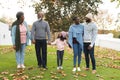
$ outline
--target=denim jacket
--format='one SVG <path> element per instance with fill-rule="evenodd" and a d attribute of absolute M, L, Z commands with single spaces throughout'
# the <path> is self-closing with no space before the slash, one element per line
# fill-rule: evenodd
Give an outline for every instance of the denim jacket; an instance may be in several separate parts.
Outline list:
<path fill-rule="evenodd" d="M 29 45 L 29 39 L 31 39 L 31 35 L 30 37 L 31 34 L 28 28 L 28 26 L 26 22 L 24 21 L 23 23 L 25 26 L 27 30 L 27 32 L 26 36 L 27 34 L 26 45 Z M 11 35 L 12 33 L 12 42 L 14 46 L 15 44 L 15 40 L 16 30 L 16 26 L 15 24 L 12 28 Z"/>
<path fill-rule="evenodd" d="M 80 24 L 76 25 L 77 24 L 72 24 L 69 29 L 68 37 L 68 41 L 69 45 L 73 48 L 73 38 L 76 38 L 77 42 L 81 45 L 82 51 L 83 49 L 83 38 L 84 30 L 84 26 Z"/>

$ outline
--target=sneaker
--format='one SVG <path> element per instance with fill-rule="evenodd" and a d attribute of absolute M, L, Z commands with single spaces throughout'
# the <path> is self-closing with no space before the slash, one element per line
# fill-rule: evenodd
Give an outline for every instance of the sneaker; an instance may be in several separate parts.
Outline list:
<path fill-rule="evenodd" d="M 18 69 L 21 68 L 20 64 L 18 64 L 17 67 Z"/>
<path fill-rule="evenodd" d="M 92 70 L 92 74 L 95 74 L 96 72 L 96 70 Z"/>
<path fill-rule="evenodd" d="M 60 69 L 63 69 L 62 65 L 61 67 L 60 65 Z"/>
<path fill-rule="evenodd" d="M 77 71 L 81 71 L 80 66 L 79 68 L 78 66 Z"/>
<path fill-rule="evenodd" d="M 25 68 L 24 64 L 21 64 L 21 68 Z"/>
<path fill-rule="evenodd" d="M 57 67 L 57 70 L 61 69 L 59 68 L 61 67 Z"/>
<path fill-rule="evenodd" d="M 74 69 L 71 71 L 75 72 L 76 70 L 76 68 L 72 68 Z"/>

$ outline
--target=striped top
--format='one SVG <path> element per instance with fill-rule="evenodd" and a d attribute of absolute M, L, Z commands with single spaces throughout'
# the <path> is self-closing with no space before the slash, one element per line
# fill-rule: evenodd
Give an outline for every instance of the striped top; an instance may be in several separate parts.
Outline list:
<path fill-rule="evenodd" d="M 27 30 L 24 24 L 20 25 L 19 24 L 20 30 L 20 34 L 21 44 L 22 44 L 26 43 L 26 39 L 27 35 L 26 37 Z"/>

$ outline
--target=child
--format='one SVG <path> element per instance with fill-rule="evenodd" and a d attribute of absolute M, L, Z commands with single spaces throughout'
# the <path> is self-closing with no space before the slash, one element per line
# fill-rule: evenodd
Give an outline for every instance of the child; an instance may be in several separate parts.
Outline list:
<path fill-rule="evenodd" d="M 63 61 L 64 49 L 65 45 L 66 47 L 67 45 L 66 39 L 63 37 L 62 33 L 59 33 L 57 39 L 52 43 L 50 44 L 55 45 L 56 43 L 57 49 L 57 67 L 58 65 L 57 69 L 63 69 L 62 65 Z"/>

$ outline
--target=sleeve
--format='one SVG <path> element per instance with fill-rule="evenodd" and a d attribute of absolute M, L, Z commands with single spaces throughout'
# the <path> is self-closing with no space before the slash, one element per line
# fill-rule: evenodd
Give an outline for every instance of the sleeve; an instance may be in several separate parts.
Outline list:
<path fill-rule="evenodd" d="M 31 34 L 31 40 L 34 40 L 35 38 L 35 24 L 34 22 L 32 27 Z"/>
<path fill-rule="evenodd" d="M 68 41 L 64 40 L 64 45 L 67 46 L 68 46 L 67 42 Z"/>
<path fill-rule="evenodd" d="M 94 25 L 92 32 L 93 32 L 92 35 L 92 40 L 90 45 L 92 48 L 94 44 L 97 36 L 98 30 L 96 25 Z"/>
<path fill-rule="evenodd" d="M 12 42 L 14 46 L 15 44 L 15 38 L 16 30 L 16 26 L 13 26 L 11 32 L 12 38 Z"/>
<path fill-rule="evenodd" d="M 48 41 L 52 40 L 51 39 L 50 31 L 50 27 L 47 21 L 47 30 L 46 28 L 47 31 Z"/>
<path fill-rule="evenodd" d="M 68 33 L 68 42 L 71 47 L 72 47 L 72 26 L 70 26 Z"/>

